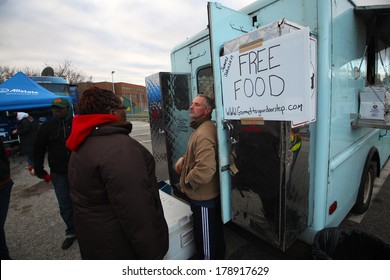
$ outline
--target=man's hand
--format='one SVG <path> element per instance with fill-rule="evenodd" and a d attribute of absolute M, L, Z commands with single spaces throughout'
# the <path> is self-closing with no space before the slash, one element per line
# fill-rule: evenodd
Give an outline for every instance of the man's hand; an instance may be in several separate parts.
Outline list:
<path fill-rule="evenodd" d="M 181 174 L 183 164 L 184 160 L 184 157 L 180 157 L 178 161 L 176 162 L 175 167 L 175 171 L 177 174 Z"/>

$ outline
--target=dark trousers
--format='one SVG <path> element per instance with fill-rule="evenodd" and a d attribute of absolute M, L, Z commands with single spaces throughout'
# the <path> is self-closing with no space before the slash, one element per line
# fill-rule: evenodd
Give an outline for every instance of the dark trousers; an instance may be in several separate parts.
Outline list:
<path fill-rule="evenodd" d="M 26 152 L 27 161 L 29 166 L 33 166 L 33 152 Z"/>
<path fill-rule="evenodd" d="M 54 189 L 59 206 L 61 216 L 63 220 L 66 225 L 66 236 L 71 237 L 75 236 L 74 220 L 73 209 L 73 204 L 70 195 L 70 191 L 68 178 L 67 174 L 52 173 L 51 178 Z"/>
<path fill-rule="evenodd" d="M 221 210 L 220 199 L 218 198 L 207 201 L 191 201 L 191 209 L 193 213 L 193 218 L 194 236 L 197 253 L 196 258 L 204 260 L 212 260 L 225 259 L 225 242 L 223 232 L 223 225 L 221 217 Z"/>
<path fill-rule="evenodd" d="M 5 185 L 0 188 L 0 242 L 0 254 L 1 260 L 5 260 L 10 259 L 8 248 L 6 242 L 4 227 L 6 220 L 8 212 L 10 200 L 12 186 L 14 184 L 12 180 L 8 182 Z"/>

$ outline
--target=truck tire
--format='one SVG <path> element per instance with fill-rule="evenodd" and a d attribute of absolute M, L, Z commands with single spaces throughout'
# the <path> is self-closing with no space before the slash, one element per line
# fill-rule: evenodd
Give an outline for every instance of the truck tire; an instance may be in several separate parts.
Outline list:
<path fill-rule="evenodd" d="M 362 214 L 367 211 L 368 208 L 370 204 L 373 190 L 376 171 L 376 163 L 371 161 L 364 169 L 362 176 L 358 194 L 356 202 L 352 210 L 353 213 L 358 214 Z"/>

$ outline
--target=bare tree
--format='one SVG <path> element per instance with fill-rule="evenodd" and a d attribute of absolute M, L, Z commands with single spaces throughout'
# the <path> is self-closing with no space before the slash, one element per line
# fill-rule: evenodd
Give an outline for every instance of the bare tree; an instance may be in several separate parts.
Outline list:
<path fill-rule="evenodd" d="M 33 69 L 29 67 L 25 67 L 23 70 L 19 70 L 22 71 L 25 75 L 30 76 L 39 76 L 40 71 L 37 69 Z"/>
<path fill-rule="evenodd" d="M 66 58 L 54 68 L 54 72 L 55 76 L 67 77 L 71 84 L 76 84 L 84 82 L 92 82 L 92 76 L 88 76 L 83 72 L 77 69 L 77 67 L 73 65 L 72 60 L 68 58 Z M 17 73 L 17 72 L 21 71 L 28 76 L 41 76 L 41 71 L 32 68 L 27 66 L 22 69 L 19 69 L 15 67 L 5 66 L 0 65 L 0 82 L 2 82 L 6 79 L 11 77 Z M 46 66 L 50 66 L 46 63 L 45 64 Z"/>
<path fill-rule="evenodd" d="M 17 73 L 17 72 L 16 68 L 12 68 L 8 66 L 1 66 L 0 64 L 0 82 L 2 82 L 6 79 L 12 77 L 13 75 Z"/>
<path fill-rule="evenodd" d="M 9 78 L 13 76 L 18 72 L 23 72 L 25 75 L 30 76 L 38 76 L 40 72 L 38 71 L 40 70 L 29 68 L 31 67 L 25 67 L 24 69 L 20 69 L 15 67 L 5 66 L 0 66 L 0 82 L 3 82 L 4 80 Z"/>
<path fill-rule="evenodd" d="M 72 64 L 72 60 L 68 58 L 65 58 L 64 61 L 58 64 L 54 71 L 57 76 L 64 76 L 68 78 L 71 84 L 77 84 L 83 82 L 88 82 L 92 81 L 92 77 L 91 75 L 88 79 L 84 72 L 78 70 L 77 67 Z"/>

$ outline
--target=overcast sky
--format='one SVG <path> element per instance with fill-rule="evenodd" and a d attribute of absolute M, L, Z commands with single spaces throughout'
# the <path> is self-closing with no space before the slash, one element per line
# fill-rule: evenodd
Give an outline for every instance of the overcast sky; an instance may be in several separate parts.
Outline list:
<path fill-rule="evenodd" d="M 176 44 L 206 28 L 207 24 L 207 0 L 112 0 L 108 1 L 96 0 L 0 0 L 0 65 L 14 67 L 22 69 L 29 67 L 40 72 L 47 65 L 54 67 L 68 59 L 72 61 L 73 66 L 88 76 L 92 76 L 94 82 L 107 81 L 112 81 L 111 71 L 115 71 L 114 76 L 114 82 L 125 82 L 143 85 L 145 77 L 161 71 L 170 71 L 170 52 Z M 229 8 L 240 9 L 253 2 L 253 0 L 220 0 L 219 2 Z"/>
<path fill-rule="evenodd" d="M 92 76 L 94 82 L 107 81 L 112 81 L 111 71 L 115 71 L 114 82 L 125 82 L 143 85 L 145 77 L 161 71 L 170 71 L 170 52 L 178 43 L 206 28 L 207 24 L 207 0 L 112 0 L 108 1 L 96 0 L 0 0 L 0 66 L 7 66 L 23 69 L 27 67 L 40 72 L 47 65 L 54 67 L 68 59 L 72 61 L 73 66 L 88 76 Z M 227 7 L 239 10 L 255 0 L 220 0 L 219 2 Z M 390 0 L 354 0 L 358 2 L 371 2 L 388 3 Z"/>

